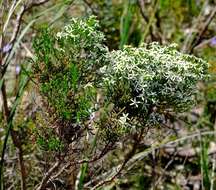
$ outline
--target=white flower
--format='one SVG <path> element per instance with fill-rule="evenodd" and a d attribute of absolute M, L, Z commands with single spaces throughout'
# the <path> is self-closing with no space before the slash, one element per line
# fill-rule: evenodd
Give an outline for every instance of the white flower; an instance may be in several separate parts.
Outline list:
<path fill-rule="evenodd" d="M 120 117 L 119 122 L 123 125 L 125 125 L 127 122 L 128 117 L 128 113 L 125 114 L 124 112 L 122 117 Z"/>
<path fill-rule="evenodd" d="M 138 107 L 138 104 L 142 103 L 141 102 L 136 100 L 136 98 L 130 100 L 133 102 L 129 105 L 135 105 L 133 106 Z"/>

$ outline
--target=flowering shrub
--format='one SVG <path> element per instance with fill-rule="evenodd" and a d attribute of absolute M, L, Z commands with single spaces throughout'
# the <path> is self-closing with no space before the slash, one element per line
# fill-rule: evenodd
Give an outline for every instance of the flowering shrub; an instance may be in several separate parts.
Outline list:
<path fill-rule="evenodd" d="M 72 19 L 70 24 L 66 26 L 62 31 L 55 34 L 50 30 L 45 30 L 35 41 L 34 46 L 37 57 L 35 68 L 35 73 L 38 78 L 40 85 L 40 91 L 42 95 L 48 101 L 48 106 L 56 116 L 71 123 L 85 124 L 89 120 L 104 131 L 105 136 L 114 136 L 123 132 L 140 127 L 159 124 L 163 121 L 164 112 L 180 112 L 188 110 L 195 102 L 196 87 L 197 81 L 205 79 L 208 66 L 206 62 L 191 55 L 182 54 L 176 50 L 175 45 L 161 47 L 158 43 L 145 44 L 140 48 L 126 47 L 122 50 L 116 50 L 109 52 L 107 47 L 103 44 L 105 39 L 103 34 L 98 29 L 99 25 L 93 16 L 87 19 Z M 103 100 L 99 105 L 97 98 L 100 94 Z M 96 114 L 98 118 L 94 118 Z"/>
<path fill-rule="evenodd" d="M 66 26 L 62 31 L 55 34 L 50 29 L 43 30 L 40 36 L 35 39 L 34 47 L 37 58 L 34 71 L 40 83 L 40 91 L 47 101 L 53 112 L 59 117 L 64 120 L 75 122 L 79 122 L 83 119 L 88 118 L 90 114 L 96 94 L 95 89 L 91 84 L 95 82 L 97 75 L 97 70 L 106 63 L 106 55 L 108 51 L 106 47 L 103 44 L 104 40 L 104 36 L 98 29 L 99 25 L 93 16 L 85 20 L 78 19 L 72 19 L 70 24 Z"/>
<path fill-rule="evenodd" d="M 208 63 L 191 55 L 182 54 L 176 50 L 175 45 L 161 47 L 158 43 L 152 43 L 150 44 L 145 44 L 141 47 L 137 48 L 130 47 L 126 47 L 122 50 L 112 51 L 109 56 L 110 64 L 103 67 L 101 70 L 104 76 L 104 83 L 109 101 L 113 103 L 116 107 L 124 108 L 128 116 L 133 117 L 138 117 L 144 121 L 143 125 L 150 120 L 154 123 L 162 120 L 164 112 L 182 112 L 188 110 L 195 102 L 195 95 L 197 91 L 196 85 L 199 80 L 205 79 L 208 67 Z"/>

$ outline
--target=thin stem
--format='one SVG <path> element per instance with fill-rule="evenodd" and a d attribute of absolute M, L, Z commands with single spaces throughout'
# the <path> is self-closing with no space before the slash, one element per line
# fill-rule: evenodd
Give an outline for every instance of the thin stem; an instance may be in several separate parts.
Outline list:
<path fill-rule="evenodd" d="M 140 45 L 144 42 L 146 37 L 147 37 L 148 34 L 151 29 L 151 27 L 153 23 L 155 16 L 155 14 L 157 10 L 159 2 L 159 0 L 155 0 L 154 2 L 154 6 L 155 5 L 153 9 L 148 23 L 145 30 L 141 40 L 140 43 Z"/>
<path fill-rule="evenodd" d="M 46 174 L 45 172 L 45 174 L 40 185 L 37 189 L 37 190 L 41 190 L 45 189 L 45 187 L 47 183 L 47 182 L 51 177 L 52 173 L 56 171 L 59 167 L 61 163 L 62 162 L 58 161 L 53 165 L 54 166 L 50 168 Z"/>
<path fill-rule="evenodd" d="M 133 156 L 135 153 L 140 141 L 141 141 L 144 130 L 143 128 L 138 136 L 136 133 L 134 136 L 134 141 L 133 146 L 131 150 L 128 154 L 127 153 L 123 162 L 120 166 L 117 167 L 116 172 L 115 174 L 106 180 L 104 180 L 99 183 L 92 188 L 92 190 L 95 190 L 100 187 L 113 181 L 121 172 L 124 168 L 128 162 Z"/>

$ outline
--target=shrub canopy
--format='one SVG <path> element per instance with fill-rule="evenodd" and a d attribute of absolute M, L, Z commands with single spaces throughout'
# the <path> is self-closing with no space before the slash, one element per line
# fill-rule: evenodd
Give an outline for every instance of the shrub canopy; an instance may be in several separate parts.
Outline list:
<path fill-rule="evenodd" d="M 40 92 L 46 99 L 49 106 L 57 116 L 64 120 L 76 123 L 84 123 L 88 120 L 92 119 L 96 112 L 105 112 L 108 119 L 112 130 L 115 128 L 119 129 L 131 126 L 138 126 L 153 125 L 161 122 L 165 111 L 180 112 L 188 110 L 195 102 L 195 97 L 197 90 L 196 84 L 200 80 L 205 79 L 207 72 L 208 66 L 207 62 L 194 56 L 181 53 L 177 51 L 175 45 L 161 46 L 157 43 L 145 44 L 138 48 L 126 46 L 121 50 L 115 50 L 110 52 L 104 44 L 105 39 L 103 33 L 98 30 L 99 26 L 98 22 L 93 16 L 86 19 L 81 19 L 73 18 L 70 24 L 66 26 L 61 32 L 55 33 L 49 29 L 44 30 L 35 40 L 34 46 L 37 57 L 35 68 L 35 73 L 38 77 L 40 84 Z M 105 123 L 100 123 L 99 126 L 105 128 L 109 122 L 105 119 Z M 99 94 L 103 97 L 103 101 L 99 103 L 97 99 Z M 115 119 L 109 119 L 113 117 L 112 111 L 116 113 L 121 112 L 120 114 L 115 114 Z M 106 109 L 111 105 L 112 109 Z M 100 114 L 100 117 L 105 114 Z"/>

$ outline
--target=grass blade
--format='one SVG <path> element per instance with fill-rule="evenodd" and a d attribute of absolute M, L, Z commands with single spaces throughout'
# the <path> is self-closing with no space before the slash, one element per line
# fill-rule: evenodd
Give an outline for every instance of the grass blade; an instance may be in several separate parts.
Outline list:
<path fill-rule="evenodd" d="M 78 186 L 77 190 L 82 190 L 84 185 L 84 181 L 88 166 L 88 163 L 84 163 L 81 165 L 81 169 L 79 179 Z"/>
<path fill-rule="evenodd" d="M 122 14 L 120 26 L 120 48 L 122 49 L 125 44 L 127 44 L 129 37 L 130 28 L 132 21 L 135 10 L 135 3 L 130 1 L 131 0 L 127 1 L 127 3 L 125 3 L 124 10 L 123 14 Z"/>
<path fill-rule="evenodd" d="M 205 190 L 206 189 L 210 189 L 211 185 L 210 176 L 209 178 L 210 171 L 208 166 L 209 166 L 208 152 L 208 148 L 209 144 L 205 139 L 201 138 L 200 141 L 200 146 L 201 150 L 200 155 L 200 164 L 202 176 L 202 184 Z"/>

